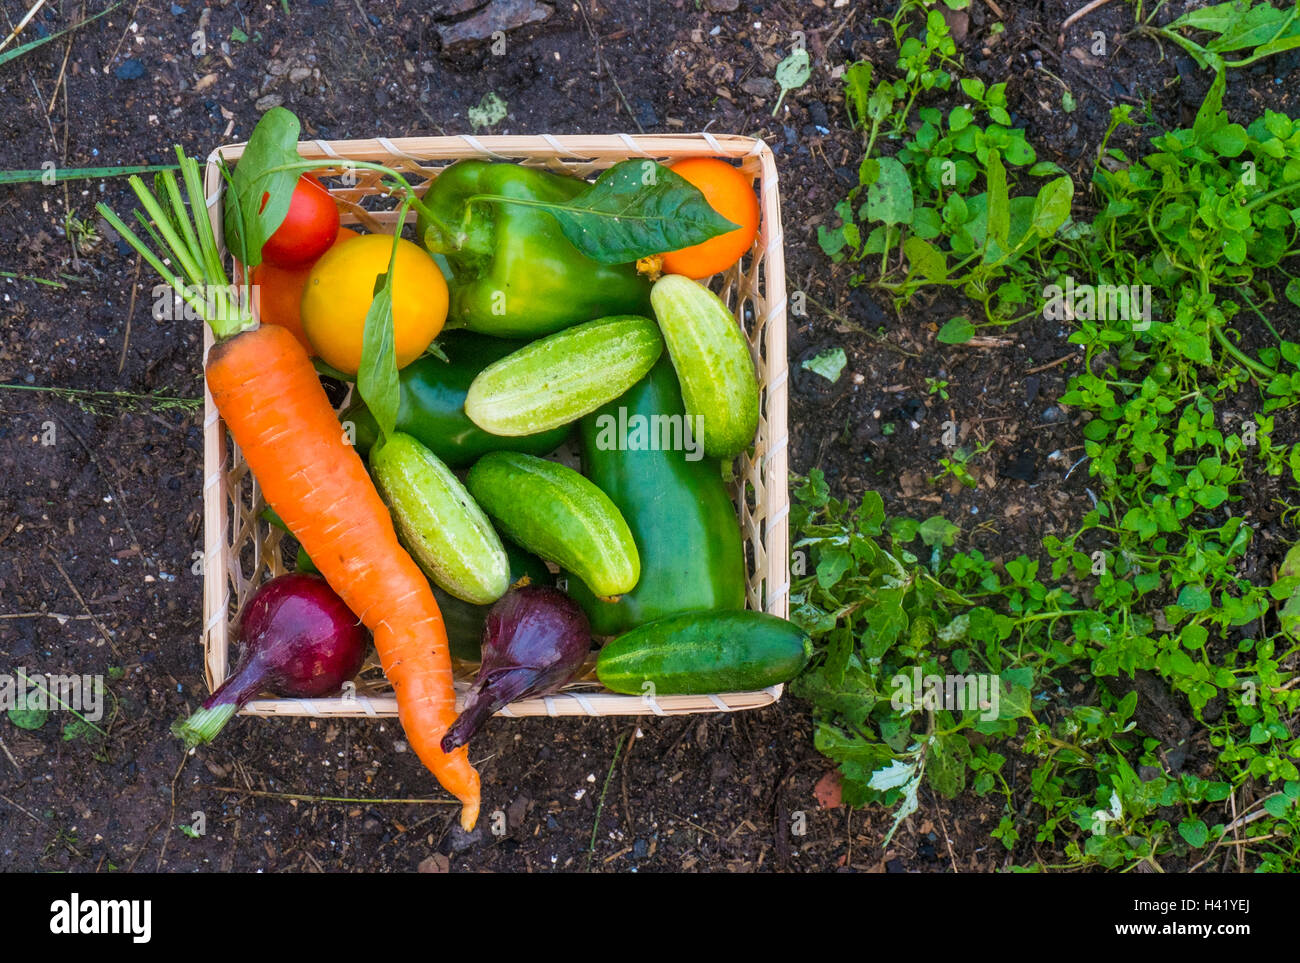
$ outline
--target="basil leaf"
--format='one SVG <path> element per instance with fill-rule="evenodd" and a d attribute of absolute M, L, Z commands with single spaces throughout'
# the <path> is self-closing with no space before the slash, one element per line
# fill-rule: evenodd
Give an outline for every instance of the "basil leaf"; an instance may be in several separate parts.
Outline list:
<path fill-rule="evenodd" d="M 301 125 L 296 116 L 286 108 L 276 107 L 268 111 L 257 124 L 238 162 L 226 194 L 223 222 L 227 246 L 246 267 L 260 265 L 262 246 L 286 218 L 293 192 L 301 172 L 296 170 L 267 172 L 275 168 L 301 161 L 296 149 Z M 264 209 L 261 201 L 266 196 Z"/>
<path fill-rule="evenodd" d="M 397 246 L 396 239 L 386 272 L 376 278 L 375 293 L 365 319 L 361 357 L 356 383 L 358 391 L 374 418 L 385 440 L 396 431 L 396 421 L 400 403 L 400 386 L 397 369 L 392 307 L 394 266 Z"/>
<path fill-rule="evenodd" d="M 545 209 L 556 219 L 566 238 L 585 256 L 601 264 L 631 263 L 642 257 L 693 246 L 739 227 L 716 212 L 696 187 L 664 166 L 649 160 L 625 160 L 605 171 L 594 184 L 567 202 L 549 202 L 480 194 L 469 200 L 522 204 Z"/>

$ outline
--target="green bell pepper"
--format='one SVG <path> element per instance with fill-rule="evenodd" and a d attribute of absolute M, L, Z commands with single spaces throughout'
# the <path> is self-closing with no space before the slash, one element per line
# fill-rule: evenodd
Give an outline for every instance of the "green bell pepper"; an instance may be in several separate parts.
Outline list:
<path fill-rule="evenodd" d="M 511 163 L 459 161 L 436 177 L 417 208 L 416 238 L 432 253 L 444 255 L 451 268 L 449 324 L 500 337 L 537 338 L 578 323 L 619 314 L 650 315 L 649 283 L 632 264 L 603 265 L 584 257 L 565 237 L 554 217 L 543 208 L 481 200 L 474 197 L 493 196 L 561 203 L 571 199 L 590 186 L 580 179 Z"/>
<path fill-rule="evenodd" d="M 555 450 L 569 435 L 571 426 L 567 425 L 529 436 L 505 437 L 490 434 L 473 423 L 465 413 L 464 404 L 470 384 L 483 368 L 522 347 L 520 343 L 463 331 L 445 333 L 437 342 L 450 361 L 425 355 L 399 372 L 400 402 L 395 429 L 416 438 L 452 469 L 468 467 L 485 453 L 499 450 L 518 451 L 541 456 Z M 372 414 L 358 397 L 339 417 L 343 423 L 351 422 L 355 430 L 354 447 L 364 455 L 376 442 L 380 431 Z"/>

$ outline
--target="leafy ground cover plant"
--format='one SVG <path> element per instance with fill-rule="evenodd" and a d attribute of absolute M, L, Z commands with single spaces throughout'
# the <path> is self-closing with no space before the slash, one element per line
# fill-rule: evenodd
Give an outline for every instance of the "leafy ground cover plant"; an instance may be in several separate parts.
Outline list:
<path fill-rule="evenodd" d="M 894 80 L 867 92 L 871 71 L 856 64 L 845 73 L 850 116 L 862 121 L 867 152 L 858 187 L 838 209 L 843 226 L 821 232 L 822 246 L 831 257 L 864 265 L 853 280 L 888 290 L 901 305 L 926 286 L 953 286 L 984 308 L 984 323 L 1008 324 L 1038 311 L 1065 324 L 1087 361 L 1059 402 L 1085 414 L 1082 436 L 1094 505 L 1071 535 L 1043 539 L 1043 562 L 1024 556 L 997 566 L 976 551 L 953 551 L 959 530 L 944 519 L 885 519 L 881 498 L 869 491 L 858 506 L 834 499 L 816 471 L 796 489 L 794 617 L 815 635 L 819 655 L 792 690 L 814 704 L 817 748 L 839 765 L 848 803 L 895 806 L 895 823 L 917 808 L 919 788 L 1004 797 L 1004 817 L 993 835 L 1028 868 L 1198 867 L 1228 846 L 1261 871 L 1300 867 L 1300 790 L 1297 671 L 1300 660 L 1300 557 L 1289 557 L 1276 576 L 1246 577 L 1242 566 L 1257 536 L 1249 520 L 1233 512 L 1243 487 L 1267 475 L 1300 482 L 1300 448 L 1275 438 L 1275 414 L 1300 402 L 1300 347 L 1269 319 L 1284 304 L 1300 305 L 1300 285 L 1291 268 L 1300 216 L 1300 124 L 1274 111 L 1238 125 L 1222 109 L 1229 67 L 1296 45 L 1294 16 L 1239 2 L 1208 9 L 1158 30 L 1196 55 L 1215 77 L 1191 128 L 1154 132 L 1149 151 L 1134 159 L 1110 144 L 1115 131 L 1140 120 L 1128 106 L 1114 110 L 1092 179 L 1095 217 L 1072 220 L 1070 179 L 1054 176 L 1030 195 L 1010 185 L 1053 175 L 1005 119 L 1005 91 L 956 81 L 969 103 L 916 110 Z M 1213 757 L 1211 771 L 1185 769 L 1186 741 L 1156 731 L 1142 705 L 1160 697 L 1179 700 L 1200 729 Z M 910 698 L 930 678 L 959 681 L 964 700 Z M 892 157 L 872 157 L 880 131 L 914 131 Z M 938 339 L 958 344 L 976 333 L 973 320 L 953 319 Z M 928 36 L 946 29 L 930 10 L 920 51 L 954 59 Z M 1006 762 L 1015 753 L 1030 765 L 1028 778 L 1011 779 Z M 1240 337 L 1247 323 L 1272 342 L 1251 348 Z M 969 689 L 970 678 L 996 680 L 997 689 Z M 943 469 L 964 482 L 954 461 Z"/>

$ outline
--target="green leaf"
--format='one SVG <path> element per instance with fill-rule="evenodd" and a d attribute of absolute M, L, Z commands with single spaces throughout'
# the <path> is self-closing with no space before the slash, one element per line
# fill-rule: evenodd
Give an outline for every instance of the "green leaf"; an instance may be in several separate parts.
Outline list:
<path fill-rule="evenodd" d="M 650 160 L 627 159 L 608 169 L 586 190 L 566 202 L 552 202 L 492 195 L 475 195 L 468 200 L 518 204 L 544 209 L 557 220 L 566 238 L 583 254 L 601 264 L 625 264 L 653 254 L 693 246 L 735 229 L 739 226 L 716 213 L 698 189 L 670 169 Z"/>
<path fill-rule="evenodd" d="M 36 730 L 41 728 L 49 718 L 49 710 L 44 708 L 12 708 L 7 711 L 7 717 L 12 724 L 19 728 L 27 730 Z"/>
<path fill-rule="evenodd" d="M 1031 219 L 1032 230 L 1040 237 L 1045 239 L 1051 237 L 1068 218 L 1070 214 L 1073 195 L 1073 180 L 1068 176 L 1062 176 L 1044 184 L 1035 197 Z"/>
<path fill-rule="evenodd" d="M 959 732 L 936 736 L 929 749 L 926 772 L 930 786 L 943 797 L 954 798 L 965 788 L 968 765 L 971 755 L 970 745 L 966 737 Z"/>
<path fill-rule="evenodd" d="M 386 273 L 377 277 L 375 294 L 365 319 L 361 357 L 356 383 L 358 391 L 378 424 L 382 438 L 386 439 L 394 433 L 400 402 L 400 383 L 398 379 L 392 312 L 393 278 L 397 237 Z"/>
<path fill-rule="evenodd" d="M 915 275 L 930 281 L 941 282 L 947 279 L 948 273 L 946 258 L 939 250 L 920 237 L 910 236 L 904 241 L 903 249 L 911 268 L 909 276 Z"/>
<path fill-rule="evenodd" d="M 481 99 L 478 105 L 467 110 L 467 116 L 472 128 L 476 129 L 493 126 L 506 119 L 508 111 L 507 102 L 494 91 L 488 91 Z"/>
<path fill-rule="evenodd" d="M 869 782 L 870 788 L 883 792 L 903 786 L 913 778 L 916 768 L 915 764 L 895 759 L 885 767 L 874 772 Z"/>
<path fill-rule="evenodd" d="M 806 47 L 796 47 L 791 53 L 778 64 L 775 73 L 776 82 L 784 90 L 796 89 L 806 84 L 811 75 L 811 59 Z"/>
<path fill-rule="evenodd" d="M 1210 139 L 1214 132 L 1226 123 L 1226 115 L 1223 110 L 1223 100 L 1226 87 L 1226 70 L 1221 67 L 1216 72 L 1216 76 L 1199 108 L 1193 124 L 1193 132 L 1198 142 L 1205 143 Z"/>
<path fill-rule="evenodd" d="M 93 725 L 79 718 L 74 717 L 63 724 L 62 733 L 62 740 L 67 741 L 79 740 L 92 741 L 96 739 L 100 731 Z"/>
<path fill-rule="evenodd" d="M 833 259 L 838 257 L 847 243 L 847 239 L 843 227 L 833 228 L 828 228 L 824 225 L 818 225 L 818 243 L 825 254 Z"/>
<path fill-rule="evenodd" d="M 970 320 L 962 316 L 956 316 L 945 323 L 938 333 L 937 338 L 941 343 L 950 344 L 963 344 L 969 341 L 976 334 L 976 328 Z"/>
<path fill-rule="evenodd" d="M 1182 608 L 1190 612 L 1196 613 L 1204 611 L 1212 606 L 1212 598 L 1210 592 L 1202 586 L 1196 585 L 1186 585 L 1181 590 L 1178 596 L 1177 604 Z"/>
<path fill-rule="evenodd" d="M 1284 795 L 1275 795 L 1266 798 L 1263 804 L 1263 808 L 1271 815 L 1277 818 L 1281 818 L 1285 816 L 1288 809 L 1292 806 L 1293 800 Z"/>
<path fill-rule="evenodd" d="M 914 202 L 912 187 L 906 168 L 894 157 L 881 157 L 879 161 L 879 173 L 875 182 L 868 187 L 867 214 L 869 218 L 890 225 L 910 223 Z"/>
<path fill-rule="evenodd" d="M 937 515 L 929 518 L 921 524 L 918 532 L 924 544 L 932 548 L 940 546 L 949 547 L 953 544 L 957 536 L 961 531 L 959 527 L 946 520 L 943 516 Z"/>
<path fill-rule="evenodd" d="M 986 180 L 988 187 L 988 215 L 987 240 L 995 243 L 1003 251 L 1007 250 L 1010 227 L 1010 209 L 1005 168 L 997 151 L 989 151 L 986 171 Z"/>
<path fill-rule="evenodd" d="M 1199 848 L 1205 845 L 1208 840 L 1208 830 L 1204 822 L 1198 818 L 1189 817 L 1182 820 L 1179 825 L 1178 830 L 1183 839 L 1194 848 Z"/>
<path fill-rule="evenodd" d="M 271 171 L 277 167 L 300 162 L 297 146 L 300 129 L 298 118 L 285 108 L 275 107 L 265 113 L 254 129 L 234 171 L 232 185 L 227 187 L 223 220 L 227 247 L 247 268 L 261 264 L 262 246 L 285 219 L 301 171 Z"/>
<path fill-rule="evenodd" d="M 837 382 L 847 362 L 846 353 L 842 347 L 834 347 L 818 354 L 802 362 L 801 368 L 819 375 L 832 383 Z"/>
<path fill-rule="evenodd" d="M 849 65 L 844 72 L 845 105 L 852 125 L 856 128 L 865 128 L 867 124 L 873 66 L 870 61 L 862 60 Z"/>
<path fill-rule="evenodd" d="M 811 58 L 805 47 L 796 47 L 789 55 L 778 64 L 775 74 L 776 83 L 781 87 L 781 92 L 773 109 L 772 116 L 776 115 L 787 93 L 804 85 L 811 76 Z"/>

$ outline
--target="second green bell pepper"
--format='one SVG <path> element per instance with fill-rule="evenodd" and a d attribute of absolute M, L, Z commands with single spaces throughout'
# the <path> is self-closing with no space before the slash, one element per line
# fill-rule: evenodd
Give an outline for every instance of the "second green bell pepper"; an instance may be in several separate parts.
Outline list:
<path fill-rule="evenodd" d="M 460 161 L 447 168 L 433 181 L 417 209 L 416 237 L 431 253 L 444 255 L 451 268 L 449 324 L 500 337 L 536 338 L 584 321 L 620 314 L 650 314 L 649 283 L 632 264 L 604 265 L 588 259 L 567 240 L 554 217 L 543 208 L 473 198 L 487 196 L 562 203 L 584 191 L 589 184 L 578 178 L 504 162 Z"/>

